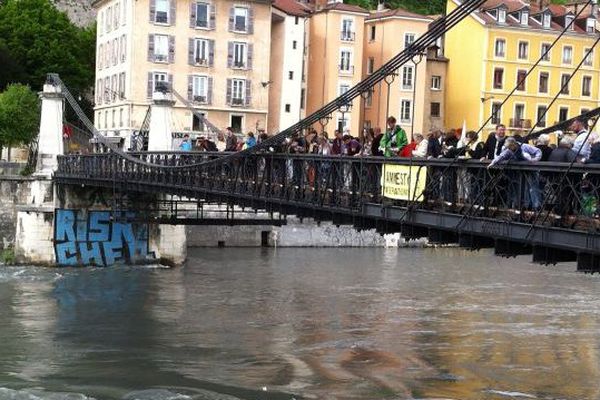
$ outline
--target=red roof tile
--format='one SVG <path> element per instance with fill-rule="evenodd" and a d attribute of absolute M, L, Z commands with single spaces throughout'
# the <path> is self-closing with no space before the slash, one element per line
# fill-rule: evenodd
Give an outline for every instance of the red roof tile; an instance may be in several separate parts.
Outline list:
<path fill-rule="evenodd" d="M 395 8 L 397 9 L 392 9 L 381 11 L 373 12 L 370 16 L 366 18 L 367 21 L 372 20 L 383 18 L 392 17 L 398 17 L 415 18 L 433 20 L 430 16 L 414 13 L 408 11 L 402 8 Z"/>
<path fill-rule="evenodd" d="M 273 6 L 283 12 L 289 15 L 298 16 L 304 17 L 310 15 L 311 10 L 308 6 L 296 0 L 276 0 L 273 2 Z"/>
<path fill-rule="evenodd" d="M 369 14 L 369 11 L 361 7 L 353 5 L 343 3 L 339 2 L 335 2 L 337 3 L 332 3 L 327 5 L 320 10 L 316 12 L 323 11 L 329 11 L 333 10 L 340 11 L 344 11 L 356 13 Z"/>

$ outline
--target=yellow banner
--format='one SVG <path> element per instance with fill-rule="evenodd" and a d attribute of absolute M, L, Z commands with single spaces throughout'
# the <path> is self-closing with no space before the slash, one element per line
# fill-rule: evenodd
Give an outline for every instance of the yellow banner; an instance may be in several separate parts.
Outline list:
<path fill-rule="evenodd" d="M 422 194 L 426 187 L 427 167 L 421 166 L 406 166 L 400 165 L 384 164 L 381 178 L 382 194 L 384 197 L 392 199 L 423 202 L 423 198 Z"/>

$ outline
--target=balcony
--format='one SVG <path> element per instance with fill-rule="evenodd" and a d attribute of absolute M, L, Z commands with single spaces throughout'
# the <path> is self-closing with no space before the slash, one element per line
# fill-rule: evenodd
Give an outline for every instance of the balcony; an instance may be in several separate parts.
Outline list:
<path fill-rule="evenodd" d="M 205 96 L 195 95 L 193 98 L 194 102 L 199 103 L 207 103 L 207 96 Z"/>
<path fill-rule="evenodd" d="M 200 58 L 198 57 L 194 59 L 196 67 L 197 66 L 208 66 L 209 64 L 209 62 L 207 58 Z"/>
<path fill-rule="evenodd" d="M 531 129 L 532 125 L 532 123 L 530 119 L 515 118 L 511 118 L 509 121 L 509 128 L 514 129 Z"/>
<path fill-rule="evenodd" d="M 232 65 L 232 68 L 237 69 L 245 69 L 246 67 L 246 63 L 242 61 L 234 61 Z"/>
<path fill-rule="evenodd" d="M 166 24 L 169 22 L 168 19 L 168 13 L 163 11 L 158 11 L 156 12 L 155 21 L 157 23 L 162 23 Z"/>
<path fill-rule="evenodd" d="M 232 98 L 231 101 L 231 105 L 234 106 L 244 106 L 245 104 L 245 99 L 243 98 Z"/>
<path fill-rule="evenodd" d="M 166 62 L 168 61 L 168 57 L 166 55 L 160 54 L 155 54 L 154 57 L 154 62 Z"/>
<path fill-rule="evenodd" d="M 341 41 L 348 42 L 354 42 L 356 33 L 355 32 L 347 31 L 341 31 L 340 36 Z"/>
<path fill-rule="evenodd" d="M 353 75 L 354 73 L 354 66 L 342 65 L 340 65 L 339 68 L 339 74 L 342 75 Z"/>

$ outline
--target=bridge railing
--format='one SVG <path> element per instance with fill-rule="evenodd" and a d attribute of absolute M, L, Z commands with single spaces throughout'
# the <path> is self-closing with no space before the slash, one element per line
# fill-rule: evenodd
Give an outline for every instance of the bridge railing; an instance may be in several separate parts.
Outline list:
<path fill-rule="evenodd" d="M 466 218 L 480 217 L 596 232 L 600 230 L 600 167 L 589 165 L 553 163 L 513 163 L 489 169 L 487 163 L 474 160 L 419 159 L 325 156 L 260 153 L 237 159 L 228 164 L 212 164 L 208 167 L 193 169 L 158 169 L 139 164 L 110 154 L 74 155 L 60 157 L 56 179 L 66 183 L 111 185 L 126 190 L 140 190 L 200 197 L 214 195 L 257 200 L 319 210 L 358 214 L 366 203 L 403 206 L 412 209 L 424 209 L 462 215 Z M 219 158 L 222 153 L 138 153 L 133 155 L 165 165 L 184 165 L 197 163 L 199 159 Z"/>

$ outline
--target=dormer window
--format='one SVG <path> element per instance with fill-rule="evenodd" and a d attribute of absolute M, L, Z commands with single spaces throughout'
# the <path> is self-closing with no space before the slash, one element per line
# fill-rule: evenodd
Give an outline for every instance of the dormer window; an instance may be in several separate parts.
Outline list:
<path fill-rule="evenodd" d="M 529 12 L 525 10 L 520 13 L 520 21 L 521 25 L 526 26 L 528 25 L 529 19 Z"/>
<path fill-rule="evenodd" d="M 586 32 L 589 33 L 594 33 L 595 31 L 595 19 L 593 18 L 587 18 L 586 23 Z"/>
<path fill-rule="evenodd" d="M 549 29 L 551 24 L 551 15 L 547 12 L 543 14 L 542 20 L 542 24 L 544 29 Z"/>
<path fill-rule="evenodd" d="M 573 30 L 575 29 L 575 25 L 573 22 L 574 18 L 575 17 L 571 15 L 567 15 L 566 17 L 565 15 L 565 28 L 569 27 L 569 30 Z"/>
<path fill-rule="evenodd" d="M 498 23 L 502 24 L 506 23 L 506 10 L 504 9 L 498 9 Z"/>

